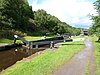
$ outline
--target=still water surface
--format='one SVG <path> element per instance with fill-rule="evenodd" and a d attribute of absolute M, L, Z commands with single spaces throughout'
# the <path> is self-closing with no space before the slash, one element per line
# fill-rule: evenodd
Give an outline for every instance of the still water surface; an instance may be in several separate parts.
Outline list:
<path fill-rule="evenodd" d="M 44 48 L 48 48 L 46 46 L 44 47 L 39 49 L 35 49 L 29 50 L 25 48 L 20 47 L 11 49 L 11 50 L 0 51 L 0 71 L 1 71 L 16 63 L 17 61 L 22 60 L 22 59 L 31 55 L 39 51 L 42 51 L 46 49 Z"/>

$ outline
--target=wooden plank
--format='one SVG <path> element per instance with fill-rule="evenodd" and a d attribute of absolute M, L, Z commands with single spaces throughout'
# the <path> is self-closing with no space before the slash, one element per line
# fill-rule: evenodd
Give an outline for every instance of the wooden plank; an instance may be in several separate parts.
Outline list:
<path fill-rule="evenodd" d="M 32 45 L 39 45 L 50 44 L 52 42 L 50 41 L 41 41 L 39 42 L 32 42 Z M 54 43 L 64 42 L 64 40 L 54 40 L 53 43 L 56 44 Z M 73 41 L 71 39 L 69 40 L 65 40 L 65 42 L 69 41 Z"/>
<path fill-rule="evenodd" d="M 41 45 L 46 44 L 50 44 L 51 41 L 42 41 L 40 42 L 33 42 L 32 45 Z"/>

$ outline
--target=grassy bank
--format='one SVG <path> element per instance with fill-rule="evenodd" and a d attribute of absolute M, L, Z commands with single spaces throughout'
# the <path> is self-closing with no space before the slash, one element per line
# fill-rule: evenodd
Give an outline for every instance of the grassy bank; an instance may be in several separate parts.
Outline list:
<path fill-rule="evenodd" d="M 24 37 L 24 38 L 29 41 L 36 40 L 38 40 L 42 38 L 38 36 L 39 37 L 33 37 L 35 36 L 31 37 L 33 36 L 28 36 Z M 8 39 L 4 38 L 2 38 L 1 40 L 0 38 L 0 43 L 13 43 L 13 40 Z M 17 40 L 17 42 L 22 42 L 19 40 Z"/>
<path fill-rule="evenodd" d="M 95 42 L 97 41 L 97 37 L 90 37 L 91 39 L 94 43 L 95 47 L 96 59 L 97 69 L 95 75 L 100 75 L 100 42 Z"/>
<path fill-rule="evenodd" d="M 25 36 L 27 37 L 22 37 L 29 41 L 38 40 L 42 39 L 41 38 L 41 36 Z M 7 39 L 6 38 L 2 38 L 1 40 L 0 38 L 0 44 L 5 43 L 3 44 L 8 43 L 13 43 L 13 40 Z M 18 40 L 16 41 L 19 43 L 22 41 Z M 46 38 L 50 38 L 50 35 L 49 37 L 47 36 Z"/>
<path fill-rule="evenodd" d="M 89 37 L 87 36 L 76 36 L 72 37 L 72 39 L 84 38 Z"/>
<path fill-rule="evenodd" d="M 3 38 L 1 39 L 0 40 L 1 45 L 3 43 L 12 43 L 13 41 L 14 40 L 10 40 L 8 39 Z"/>
<path fill-rule="evenodd" d="M 83 42 L 67 42 L 69 43 L 65 42 L 67 43 L 62 43 L 63 45 L 59 48 L 55 50 L 47 50 L 45 51 L 41 54 L 36 57 L 35 57 L 30 61 L 20 61 L 16 63 L 16 64 L 11 67 L 7 69 L 3 72 L 0 74 L 1 75 L 51 75 L 54 70 L 58 67 L 62 65 L 71 59 L 73 55 L 80 51 L 83 47 L 84 47 Z"/>
<path fill-rule="evenodd" d="M 95 44 L 96 54 L 96 58 L 97 68 L 96 75 L 100 75 L 100 43 L 96 42 Z"/>

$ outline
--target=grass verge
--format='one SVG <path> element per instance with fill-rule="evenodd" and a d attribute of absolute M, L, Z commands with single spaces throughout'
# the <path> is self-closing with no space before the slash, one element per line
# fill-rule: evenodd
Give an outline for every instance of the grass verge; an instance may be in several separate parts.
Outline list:
<path fill-rule="evenodd" d="M 56 50 L 46 50 L 41 54 L 36 57 L 32 58 L 32 60 L 30 61 L 20 61 L 16 63 L 16 64 L 11 67 L 7 69 L 3 72 L 0 74 L 1 75 L 52 75 L 52 72 L 60 66 L 64 64 L 69 61 L 72 57 L 84 47 L 83 42 L 65 42 L 67 43 L 62 43 L 63 45 L 59 48 Z"/>
<path fill-rule="evenodd" d="M 87 36 L 75 36 L 73 37 L 72 38 L 72 39 L 83 38 L 89 37 Z"/>
<path fill-rule="evenodd" d="M 90 65 L 90 61 L 88 61 L 86 65 L 85 74 L 83 75 L 90 75 L 89 69 Z"/>
<path fill-rule="evenodd" d="M 34 36 L 28 36 L 24 37 L 24 38 L 29 41 L 40 40 L 41 38 L 41 36 L 36 36 L 38 37 Z M 0 41 L 1 45 L 2 43 L 6 44 L 4 43 L 13 43 L 13 40 L 8 39 L 4 38 L 0 39 Z M 19 40 L 17 40 L 17 43 L 21 43 L 21 41 Z M 51 37 L 47 37 L 45 38 L 49 38 Z"/>
<path fill-rule="evenodd" d="M 1 45 L 3 43 L 12 43 L 13 41 L 14 40 L 10 40 L 8 39 L 3 38 L 1 39 L 0 40 Z"/>
<path fill-rule="evenodd" d="M 95 55 L 96 59 L 97 69 L 95 73 L 95 75 L 100 75 L 100 42 L 95 42 L 97 41 L 97 37 L 90 37 L 92 41 L 93 43 L 94 41 L 95 47 L 95 51 L 96 57 Z"/>

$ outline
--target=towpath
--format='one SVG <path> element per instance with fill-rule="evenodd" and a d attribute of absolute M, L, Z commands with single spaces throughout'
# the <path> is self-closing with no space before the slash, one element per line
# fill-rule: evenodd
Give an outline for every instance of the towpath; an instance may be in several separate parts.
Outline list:
<path fill-rule="evenodd" d="M 77 54 L 67 63 L 61 67 L 57 69 L 57 70 L 53 72 L 53 75 L 85 75 L 86 67 L 89 63 L 89 67 L 88 65 L 89 68 L 89 71 L 90 75 L 94 75 L 94 73 L 96 69 L 96 65 L 95 62 L 96 64 L 95 60 L 94 47 L 93 43 L 88 39 L 90 38 L 86 38 L 84 42 L 85 46 L 85 48 Z"/>

